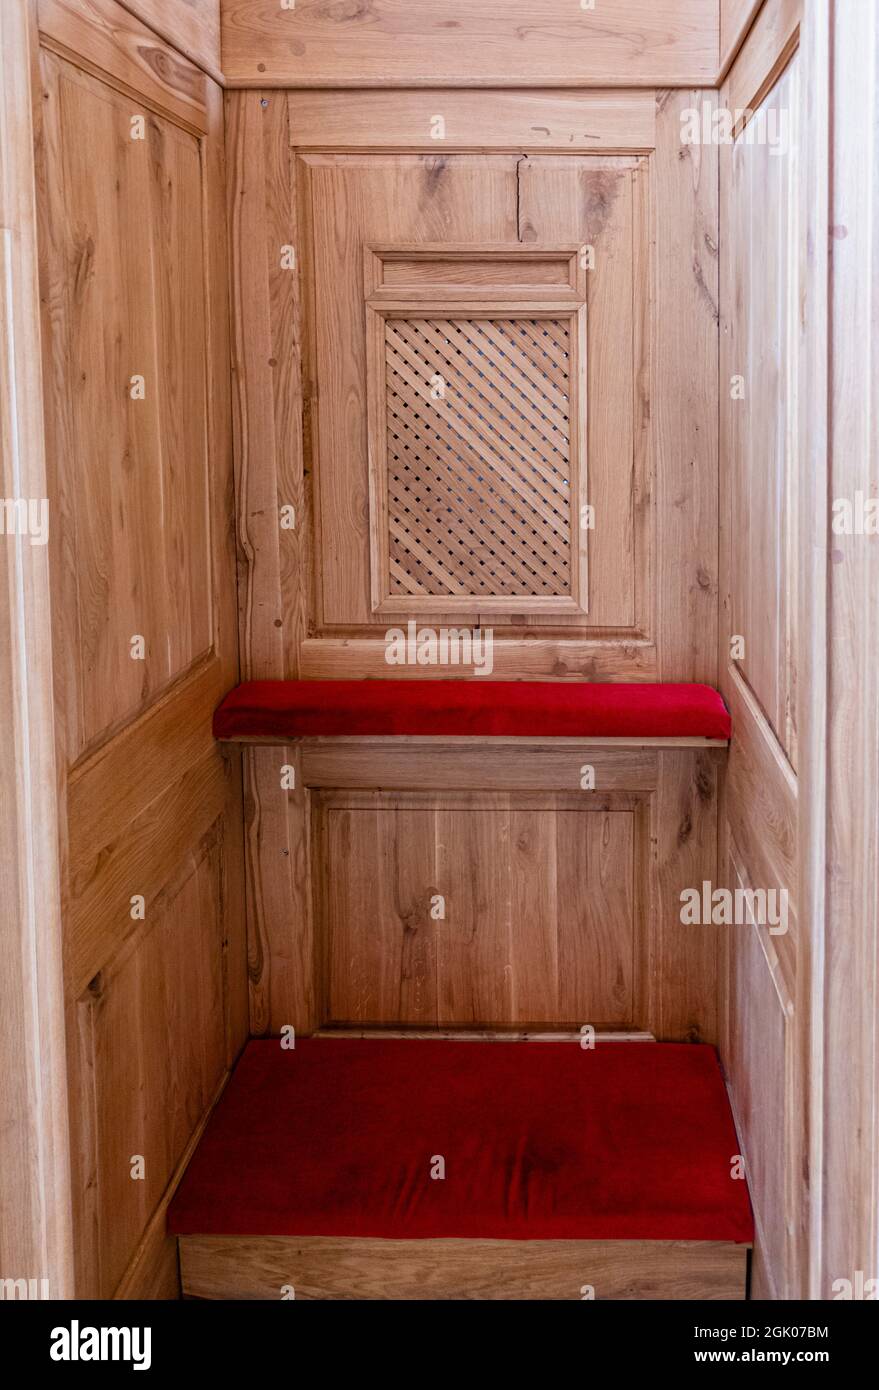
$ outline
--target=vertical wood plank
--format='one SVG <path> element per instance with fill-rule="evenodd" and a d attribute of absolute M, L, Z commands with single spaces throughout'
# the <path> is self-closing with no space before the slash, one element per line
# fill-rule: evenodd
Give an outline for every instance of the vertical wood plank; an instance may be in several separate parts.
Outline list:
<path fill-rule="evenodd" d="M 510 816 L 508 810 L 469 810 L 464 813 L 442 809 L 437 812 L 437 876 L 440 892 L 446 895 L 446 916 L 437 929 L 438 989 L 438 1022 L 463 1026 L 471 1023 L 489 1025 L 510 1020 L 513 996 L 511 938 Z"/>
<path fill-rule="evenodd" d="M 558 898 L 559 964 L 559 1018 L 569 1023 L 595 1025 L 633 1023 L 634 915 L 633 892 L 633 818 L 631 813 L 587 812 L 559 812 L 557 819 L 559 877 Z"/>
<path fill-rule="evenodd" d="M 248 679 L 296 677 L 304 621 L 303 560 L 300 549 L 306 523 L 302 466 L 302 400 L 298 279 L 302 248 L 298 236 L 295 192 L 287 125 L 287 102 L 277 93 L 246 92 L 227 95 L 227 134 L 229 145 L 228 203 L 232 296 L 233 408 L 238 529 L 240 627 L 243 674 Z M 281 507 L 293 506 L 292 526 L 282 526 Z"/>
<path fill-rule="evenodd" d="M 717 538 L 718 202 L 717 147 L 713 144 L 682 144 L 681 112 L 712 98 L 711 91 L 677 90 L 658 93 L 654 171 L 654 285 L 651 401 L 655 422 L 653 441 L 656 488 L 656 525 L 661 540 L 656 591 L 660 680 L 716 682 L 717 589 Z"/>
<path fill-rule="evenodd" d="M 723 928 L 711 924 L 685 925 L 680 921 L 682 890 L 694 888 L 701 892 L 703 881 L 716 882 L 717 820 L 716 765 L 709 753 L 662 750 L 659 755 L 659 784 L 655 795 L 654 842 L 655 847 L 653 911 L 657 935 L 654 969 L 658 976 L 658 1017 L 647 1025 L 662 1040 L 715 1042 L 717 1034 L 718 945 Z"/>
<path fill-rule="evenodd" d="M 299 1032 L 312 1032 L 317 1025 L 316 965 L 312 915 L 311 872 L 312 867 L 310 796 L 302 784 L 300 754 L 296 746 L 269 746 L 249 748 L 245 754 L 245 825 L 247 874 L 248 972 L 250 983 L 250 1021 L 252 1034 L 278 1033 L 283 1026 L 292 1026 Z M 281 786 L 282 767 L 294 767 L 296 788 L 287 791 Z"/>

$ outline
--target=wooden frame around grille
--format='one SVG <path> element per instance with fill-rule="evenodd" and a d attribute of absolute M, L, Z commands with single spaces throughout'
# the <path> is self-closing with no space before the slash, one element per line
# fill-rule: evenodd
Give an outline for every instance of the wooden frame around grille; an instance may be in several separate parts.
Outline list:
<path fill-rule="evenodd" d="M 585 389 L 586 308 L 575 248 L 516 248 L 367 248 L 367 350 L 372 583 L 372 608 L 375 613 L 585 613 L 587 609 L 586 528 L 581 522 L 586 504 Z M 383 267 L 396 258 L 393 283 L 383 283 Z"/>

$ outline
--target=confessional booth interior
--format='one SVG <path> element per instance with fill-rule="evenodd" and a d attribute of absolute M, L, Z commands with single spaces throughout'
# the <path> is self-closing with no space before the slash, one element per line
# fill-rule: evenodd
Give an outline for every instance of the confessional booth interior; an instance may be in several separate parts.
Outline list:
<path fill-rule="evenodd" d="M 869 508 L 877 394 L 864 346 L 877 319 L 876 10 L 835 0 L 560 0 L 347 5 L 269 0 L 19 0 L 3 8 L 4 228 L 7 406 L 21 440 L 18 493 L 48 500 L 48 536 L 19 537 L 23 568 L 3 573 L 34 653 L 15 778 L 22 798 L 9 897 L 24 904 L 35 864 L 38 904 L 7 964 L 31 990 L 7 1011 L 5 1043 L 23 1056 L 6 1262 L 49 1271 L 53 1296 L 111 1299 L 820 1299 L 874 1261 L 876 870 L 876 557 L 857 513 Z M 827 500 L 852 497 L 852 526 L 836 529 Z"/>

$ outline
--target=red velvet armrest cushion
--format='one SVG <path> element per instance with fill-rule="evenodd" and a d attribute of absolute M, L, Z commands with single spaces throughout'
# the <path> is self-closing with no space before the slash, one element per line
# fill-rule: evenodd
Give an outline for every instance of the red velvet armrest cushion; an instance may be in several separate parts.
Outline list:
<path fill-rule="evenodd" d="M 664 738 L 687 737 L 727 740 L 730 735 L 730 716 L 719 693 L 708 685 L 685 683 L 621 683 L 471 680 L 250 681 L 231 689 L 214 714 L 214 737 L 227 740 L 260 737 L 278 739 L 327 735 L 393 735 Z"/>

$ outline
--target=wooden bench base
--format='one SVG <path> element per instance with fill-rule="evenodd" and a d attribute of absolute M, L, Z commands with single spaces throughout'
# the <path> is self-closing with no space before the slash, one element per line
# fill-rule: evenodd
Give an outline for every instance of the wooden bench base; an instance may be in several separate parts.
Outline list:
<path fill-rule="evenodd" d="M 279 1300 L 292 1297 L 310 1300 L 583 1300 L 743 1300 L 746 1296 L 748 1246 L 734 1243 L 654 1241 L 518 1241 L 453 1239 L 391 1240 L 373 1238 L 184 1236 L 178 1238 L 183 1297 L 216 1300 Z"/>

